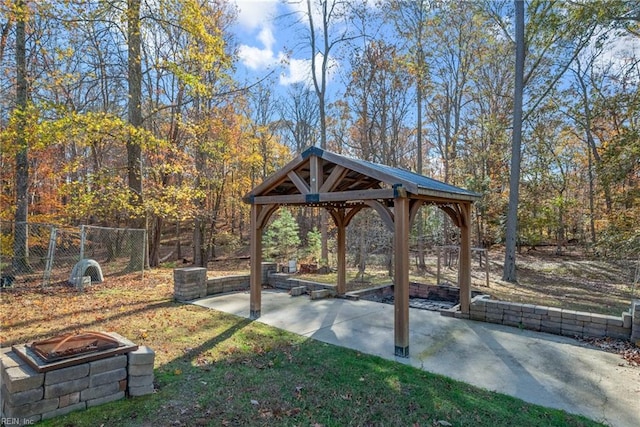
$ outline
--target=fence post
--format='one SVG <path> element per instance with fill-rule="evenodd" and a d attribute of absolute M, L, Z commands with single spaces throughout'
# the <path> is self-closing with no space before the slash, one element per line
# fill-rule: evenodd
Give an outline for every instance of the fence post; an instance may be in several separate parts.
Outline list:
<path fill-rule="evenodd" d="M 47 254 L 45 269 L 43 277 L 43 286 L 47 286 L 50 284 L 50 280 L 54 257 L 56 248 L 57 228 L 52 226 L 50 233 L 50 237 Z"/>
<path fill-rule="evenodd" d="M 80 252 L 80 260 L 85 259 L 84 254 L 86 235 L 86 230 L 85 225 L 81 225 L 81 233 Z"/>
<path fill-rule="evenodd" d="M 142 253 L 141 274 L 142 278 L 144 278 L 144 274 L 145 266 L 148 266 L 149 259 L 147 255 L 148 251 L 147 252 L 148 246 L 148 235 L 146 227 L 145 229 L 141 229 L 143 230 L 142 245 Z"/>

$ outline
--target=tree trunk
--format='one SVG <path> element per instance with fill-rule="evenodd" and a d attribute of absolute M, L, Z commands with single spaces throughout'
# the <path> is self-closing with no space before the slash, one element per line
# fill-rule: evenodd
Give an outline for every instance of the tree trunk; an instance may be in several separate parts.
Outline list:
<path fill-rule="evenodd" d="M 127 18 L 128 54 L 128 92 L 129 96 L 128 107 L 128 119 L 130 126 L 134 129 L 142 128 L 142 112 L 141 108 L 142 90 L 141 51 L 140 18 L 140 0 L 128 0 Z M 128 186 L 130 193 L 130 202 L 136 213 L 131 217 L 130 226 L 138 229 L 145 228 L 145 220 L 138 208 L 142 208 L 142 182 L 141 159 L 141 146 L 136 137 L 130 136 L 126 146 L 127 150 L 127 166 Z M 143 241 L 135 241 L 132 249 L 130 261 L 127 270 L 132 271 L 141 270 L 144 265 L 144 259 L 140 259 L 139 254 L 143 253 Z"/>
<path fill-rule="evenodd" d="M 423 152 L 422 129 L 422 100 L 423 96 L 422 91 L 422 82 L 419 77 L 416 87 L 417 117 L 417 173 L 423 175 Z M 423 212 L 420 208 L 416 216 L 418 240 L 418 268 L 421 270 L 426 270 L 424 237 L 424 229 Z"/>
<path fill-rule="evenodd" d="M 524 28 L 524 0 L 515 0 L 516 57 L 515 66 L 515 82 L 514 95 L 513 118 L 512 150 L 510 177 L 510 189 L 505 238 L 505 259 L 502 280 L 513 283 L 517 282 L 516 259 L 517 229 L 517 217 L 519 197 L 520 164 L 521 152 L 523 99 L 525 47 Z"/>
<path fill-rule="evenodd" d="M 28 181 L 29 177 L 28 156 L 28 144 L 25 135 L 28 93 L 26 61 L 25 13 L 23 13 L 25 6 L 23 0 L 17 0 L 16 5 L 17 14 L 16 25 L 16 92 L 17 98 L 15 114 L 17 121 L 16 145 L 17 149 L 16 158 L 16 202 L 14 238 L 13 250 L 14 254 L 12 265 L 14 272 L 30 272 L 31 268 L 28 259 L 28 228 L 27 224 L 28 214 Z"/>

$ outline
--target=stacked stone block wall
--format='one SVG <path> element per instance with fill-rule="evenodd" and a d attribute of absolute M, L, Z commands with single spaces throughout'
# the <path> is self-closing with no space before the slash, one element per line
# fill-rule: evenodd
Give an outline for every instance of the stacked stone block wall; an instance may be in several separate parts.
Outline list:
<path fill-rule="evenodd" d="M 335 285 L 321 283 L 297 279 L 286 273 L 274 273 L 269 276 L 268 284 L 277 289 L 290 290 L 293 288 L 302 287 L 306 287 L 308 292 L 319 290 L 327 289 L 331 290 L 335 289 Z"/>
<path fill-rule="evenodd" d="M 150 348 L 145 346 L 140 346 L 138 349 L 127 354 L 128 360 L 128 375 L 127 379 L 128 391 L 130 396 L 140 396 L 153 393 L 154 389 L 153 383 L 154 379 L 154 375 L 153 371 L 155 355 L 154 351 Z"/>
<path fill-rule="evenodd" d="M 631 330 L 631 341 L 635 346 L 640 347 L 640 299 L 636 299 L 632 301 L 630 312 L 630 318 L 628 322 L 630 326 Z"/>
<path fill-rule="evenodd" d="M 188 301 L 207 296 L 207 272 L 206 268 L 200 267 L 187 267 L 183 268 L 174 269 L 174 298 L 179 301 Z"/>
<path fill-rule="evenodd" d="M 609 337 L 617 339 L 632 339 L 632 330 L 630 322 L 625 321 L 625 313 L 621 316 L 614 316 L 543 306 L 492 300 L 486 295 L 481 295 L 473 298 L 470 308 L 470 319 L 475 320 L 501 324 L 560 335 L 584 337 Z M 637 321 L 640 316 L 632 317 Z M 640 302 L 638 308 L 640 311 Z"/>
<path fill-rule="evenodd" d="M 0 409 L 2 420 L 13 425 L 28 425 L 38 421 L 51 418 L 123 398 L 127 389 L 130 395 L 136 396 L 153 393 L 153 352 L 148 356 L 149 349 L 142 347 L 134 353 L 145 352 L 144 364 L 130 364 L 128 355 L 120 355 L 41 373 L 37 372 L 9 348 L 0 349 L 0 359 L 2 383 L 0 391 Z M 144 382 L 151 375 L 151 385 L 142 389 L 141 378 L 135 372 L 144 372 Z M 144 366 L 143 371 L 137 371 L 139 366 Z"/>
<path fill-rule="evenodd" d="M 219 277 L 207 279 L 207 269 L 200 267 L 188 267 L 184 268 L 179 268 L 174 270 L 174 298 L 178 301 L 189 301 L 211 295 L 228 292 L 247 290 L 250 288 L 250 275 L 238 275 Z M 270 281 L 270 276 L 276 272 L 277 264 L 275 263 L 266 262 L 262 264 L 262 284 L 268 284 Z"/>
<path fill-rule="evenodd" d="M 422 298 L 437 301 L 442 301 L 459 302 L 459 287 L 444 285 L 432 285 L 414 282 L 410 282 L 409 289 L 409 296 L 413 298 Z M 394 284 L 390 284 L 357 291 L 350 293 L 364 299 L 370 298 L 375 299 L 387 296 L 392 296 L 394 293 Z M 472 291 L 472 297 L 483 294 L 478 291 Z"/>
<path fill-rule="evenodd" d="M 207 280 L 207 288 L 206 295 L 212 295 L 227 292 L 237 291 L 249 289 L 250 285 L 250 275 L 237 275 L 235 276 L 230 276 L 211 278 Z"/>

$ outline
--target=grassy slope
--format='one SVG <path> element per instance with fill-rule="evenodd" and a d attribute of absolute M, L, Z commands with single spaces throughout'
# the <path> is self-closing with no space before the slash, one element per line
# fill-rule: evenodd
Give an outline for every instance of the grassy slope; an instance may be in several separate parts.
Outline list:
<path fill-rule="evenodd" d="M 74 426 L 257 425 L 322 425 L 326 426 L 363 425 L 389 426 L 408 425 L 548 426 L 597 425 L 587 419 L 531 405 L 510 397 L 484 391 L 462 383 L 379 358 L 313 341 L 255 322 L 203 308 L 173 302 L 171 296 L 171 271 L 156 270 L 149 273 L 143 283 L 125 278 L 114 279 L 81 293 L 65 288 L 32 289 L 3 292 L 1 304 L 2 346 L 81 329 L 114 330 L 141 345 L 148 345 L 156 351 L 156 384 L 159 392 L 149 396 L 127 399 L 48 421 L 43 425 Z"/>

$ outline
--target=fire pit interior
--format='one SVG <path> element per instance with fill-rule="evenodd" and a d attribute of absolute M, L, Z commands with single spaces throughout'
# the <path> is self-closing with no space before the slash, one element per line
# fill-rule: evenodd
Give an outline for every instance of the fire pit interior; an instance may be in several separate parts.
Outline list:
<path fill-rule="evenodd" d="M 127 339 L 115 333 L 111 333 L 92 331 L 86 331 L 77 333 L 65 334 L 27 344 L 12 346 L 13 351 L 39 373 L 96 360 L 115 355 L 127 353 L 135 350 L 139 347 Z"/>
<path fill-rule="evenodd" d="M 88 331 L 77 334 L 67 334 L 44 340 L 34 342 L 28 347 L 46 362 L 52 362 L 80 355 L 119 347 L 118 341 L 112 337 L 104 333 L 92 331 Z"/>

